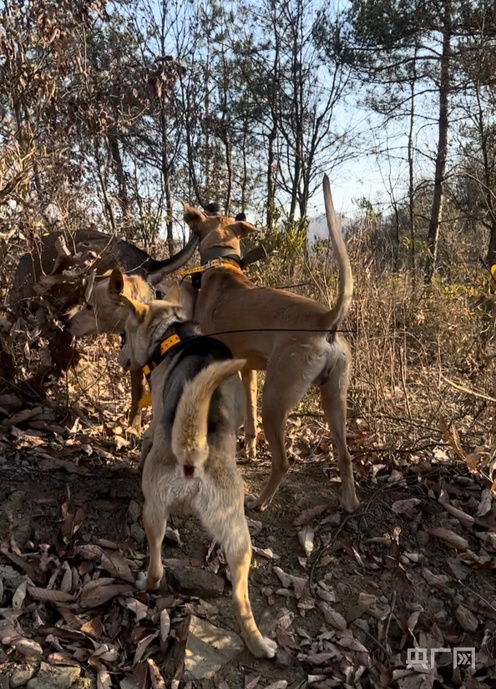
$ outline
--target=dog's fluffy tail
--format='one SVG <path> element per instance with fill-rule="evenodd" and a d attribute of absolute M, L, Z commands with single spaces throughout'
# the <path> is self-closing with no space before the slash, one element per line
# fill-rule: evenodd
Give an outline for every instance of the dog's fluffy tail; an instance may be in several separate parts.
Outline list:
<path fill-rule="evenodd" d="M 208 456 L 207 431 L 208 412 L 211 399 L 213 393 L 223 380 L 239 372 L 247 364 L 246 360 L 232 359 L 211 364 L 202 370 L 191 380 L 185 384 L 180 400 L 178 404 L 172 431 L 172 451 L 180 463 L 191 469 L 201 466 L 206 460 Z"/>
<path fill-rule="evenodd" d="M 337 328 L 344 319 L 349 309 L 353 293 L 353 277 L 351 267 L 345 242 L 339 229 L 332 198 L 328 176 L 324 174 L 323 189 L 328 229 L 335 254 L 337 259 L 339 274 L 339 286 L 337 302 L 331 311 L 326 314 L 323 327 L 330 330 Z"/>

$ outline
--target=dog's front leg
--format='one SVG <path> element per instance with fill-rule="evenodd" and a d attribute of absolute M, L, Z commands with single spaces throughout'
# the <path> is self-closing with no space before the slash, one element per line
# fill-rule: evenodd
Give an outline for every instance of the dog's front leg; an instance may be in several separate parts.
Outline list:
<path fill-rule="evenodd" d="M 154 497 L 146 497 L 143 511 L 143 524 L 147 538 L 149 551 L 149 564 L 147 573 L 142 573 L 138 578 L 136 584 L 139 589 L 144 590 L 155 590 L 159 588 L 163 574 L 162 555 L 161 551 L 166 529 L 168 514 L 165 512 L 163 503 Z"/>
<path fill-rule="evenodd" d="M 245 439 L 245 451 L 247 459 L 255 459 L 257 452 L 257 376 L 256 371 L 249 369 L 241 369 L 242 380 L 245 392 L 245 421 L 244 425 Z"/>
<path fill-rule="evenodd" d="M 153 443 L 153 421 L 145 432 L 143 436 L 142 443 L 142 447 L 140 455 L 139 467 L 142 468 L 144 464 L 146 458 L 152 447 Z"/>

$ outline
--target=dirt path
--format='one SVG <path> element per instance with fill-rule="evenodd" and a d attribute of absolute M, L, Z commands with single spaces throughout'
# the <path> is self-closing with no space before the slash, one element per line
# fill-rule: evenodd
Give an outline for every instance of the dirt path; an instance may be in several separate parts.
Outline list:
<path fill-rule="evenodd" d="M 229 584 L 221 597 L 204 599 L 165 588 L 155 595 L 138 593 L 133 584 L 137 572 L 145 566 L 146 549 L 139 520 L 141 497 L 136 462 L 87 460 L 79 454 L 62 458 L 41 448 L 18 452 L 5 445 L 0 460 L 0 575 L 3 584 L 0 624 L 2 639 L 3 687 L 14 667 L 30 667 L 34 675 L 29 688 L 42 687 L 43 661 L 57 668 L 77 667 L 80 677 L 72 687 L 149 687 L 155 666 L 168 686 L 203 687 L 242 689 L 261 687 L 396 687 L 403 689 L 464 686 L 471 689 L 494 686 L 496 671 L 493 659 L 496 635 L 495 540 L 496 513 L 489 491 L 458 465 L 432 462 L 395 469 L 381 468 L 359 483 L 361 506 L 355 515 L 345 516 L 338 509 L 339 489 L 336 468 L 323 453 L 312 452 L 294 462 L 286 481 L 265 514 L 248 514 L 254 549 L 250 586 L 253 608 L 262 629 L 278 641 L 280 651 L 274 661 L 257 661 L 245 649 L 209 679 L 187 680 L 182 661 L 191 614 L 207 620 L 220 629 L 238 632 L 229 600 Z M 188 565 L 226 580 L 224 558 L 192 518 L 174 517 L 163 554 L 173 574 Z M 259 490 L 270 466 L 267 456 L 255 464 L 241 466 L 249 493 Z M 435 667 L 407 668 L 409 648 L 448 650 L 435 654 Z M 475 648 L 475 666 L 454 666 L 453 647 Z M 161 644 L 157 634 L 163 609 L 167 609 L 172 632 Z M 15 635 L 35 644 L 35 661 L 26 662 L 26 651 Z"/>

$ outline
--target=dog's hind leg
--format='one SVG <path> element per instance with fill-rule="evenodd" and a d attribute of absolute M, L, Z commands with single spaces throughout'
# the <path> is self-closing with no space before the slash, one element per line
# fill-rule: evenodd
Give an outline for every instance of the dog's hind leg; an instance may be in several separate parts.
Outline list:
<path fill-rule="evenodd" d="M 161 550 L 163 541 L 165 534 L 168 515 L 163 504 L 158 498 L 152 497 L 146 497 L 142 516 L 145 532 L 147 537 L 149 552 L 149 564 L 147 574 L 143 574 L 138 578 L 137 583 L 138 589 L 155 590 L 159 588 L 163 573 L 162 556 Z"/>
<path fill-rule="evenodd" d="M 247 459 L 255 459 L 257 451 L 256 439 L 257 435 L 257 372 L 249 369 L 241 369 L 242 380 L 245 392 L 245 420 L 244 424 L 245 442 L 245 451 Z"/>
<path fill-rule="evenodd" d="M 232 599 L 237 620 L 245 643 L 255 657 L 274 657 L 278 645 L 273 641 L 261 635 L 254 618 L 249 598 L 248 581 L 252 553 L 250 536 L 244 513 L 243 502 L 243 488 L 239 475 L 233 475 L 232 481 L 228 475 L 226 484 L 230 488 L 217 493 L 217 498 L 211 501 L 207 509 L 199 513 L 204 525 L 211 534 L 223 547 L 231 574 L 232 586 Z"/>
<path fill-rule="evenodd" d="M 272 456 L 272 465 L 269 480 L 259 497 L 255 500 L 247 503 L 247 508 L 263 511 L 270 503 L 289 467 L 285 446 L 285 430 L 288 413 L 298 402 L 311 385 L 312 379 L 302 371 L 291 371 L 289 374 L 287 368 L 282 369 L 280 365 L 272 367 L 268 365 L 263 392 L 262 417 L 264 432 L 269 445 Z M 290 362 L 291 352 L 287 352 L 287 357 Z M 280 359 L 284 359 L 281 354 Z"/>
<path fill-rule="evenodd" d="M 262 636 L 255 622 L 248 594 L 248 578 L 251 561 L 251 544 L 246 523 L 247 539 L 244 547 L 234 550 L 226 550 L 226 556 L 232 578 L 232 598 L 236 616 L 244 639 L 249 649 L 255 657 L 274 657 L 277 647 L 276 642 Z"/>
<path fill-rule="evenodd" d="M 358 507 L 359 503 L 356 493 L 353 474 L 352 462 L 346 442 L 346 401 L 349 376 L 350 358 L 349 349 L 345 343 L 339 343 L 343 346 L 342 356 L 338 356 L 326 382 L 320 386 L 322 407 L 333 439 L 336 445 L 338 456 L 338 461 L 341 480 L 341 506 L 347 512 L 351 513 Z"/>

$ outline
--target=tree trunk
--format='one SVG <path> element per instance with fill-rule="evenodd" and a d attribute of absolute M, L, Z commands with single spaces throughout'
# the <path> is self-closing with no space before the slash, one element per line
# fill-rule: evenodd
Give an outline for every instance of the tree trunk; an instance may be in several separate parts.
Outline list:
<path fill-rule="evenodd" d="M 412 80 L 410 85 L 411 89 L 410 97 L 411 97 L 409 120 L 408 145 L 408 163 L 409 185 L 409 218 L 410 240 L 410 266 L 412 273 L 414 283 L 416 280 L 416 249 L 415 206 L 414 165 L 414 135 L 415 113 L 415 94 L 416 72 L 416 62 L 417 50 L 415 50 Z"/>
<path fill-rule="evenodd" d="M 275 193 L 274 172 L 275 157 L 274 150 L 274 145 L 277 134 L 276 133 L 277 129 L 275 125 L 269 135 L 268 148 L 267 173 L 267 229 L 273 230 L 274 218 Z"/>
<path fill-rule="evenodd" d="M 228 217 L 231 211 L 232 199 L 233 176 L 232 155 L 232 146 L 230 140 L 230 135 L 226 127 L 224 144 L 225 148 L 225 156 L 227 172 L 227 184 L 225 204 L 225 213 Z"/>
<path fill-rule="evenodd" d="M 99 145 L 97 139 L 94 142 L 94 150 L 96 166 L 97 176 L 100 183 L 103 199 L 105 212 L 109 221 L 113 233 L 116 234 L 116 225 L 111 203 L 108 193 L 106 181 L 102 172 L 102 163 L 99 150 Z"/>
<path fill-rule="evenodd" d="M 124 168 L 117 137 L 111 134 L 109 134 L 108 138 L 110 150 L 115 167 L 115 172 L 118 185 L 118 196 L 123 218 L 127 218 L 129 213 L 129 202 L 127 188 L 127 184 L 125 176 Z"/>
<path fill-rule="evenodd" d="M 435 273 L 437 260 L 439 233 L 442 211 L 443 196 L 447 154 L 448 130 L 449 123 L 448 110 L 450 87 L 451 42 L 452 32 L 451 0 L 444 0 L 443 34 L 440 76 L 438 143 L 436 158 L 434 191 L 428 233 L 428 253 L 424 277 L 426 283 L 430 283 Z"/>

